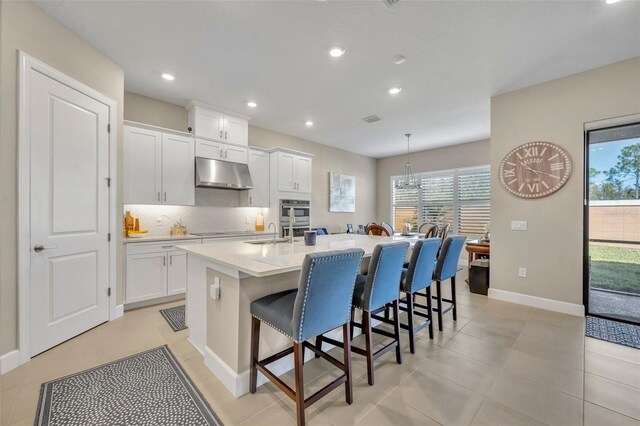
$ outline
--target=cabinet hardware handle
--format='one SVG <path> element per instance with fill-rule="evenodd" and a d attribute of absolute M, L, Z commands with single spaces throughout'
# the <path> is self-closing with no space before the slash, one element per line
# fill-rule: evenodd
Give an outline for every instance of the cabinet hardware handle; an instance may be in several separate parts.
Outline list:
<path fill-rule="evenodd" d="M 169 258 L 170 262 L 170 265 L 172 265 L 172 257 L 174 256 L 170 256 Z"/>
<path fill-rule="evenodd" d="M 228 138 L 227 131 L 225 131 L 225 142 Z"/>
<path fill-rule="evenodd" d="M 164 248 L 172 248 L 175 246 L 171 245 L 164 245 L 160 247 Z"/>
<path fill-rule="evenodd" d="M 161 199 L 161 194 L 159 191 L 157 194 L 157 200 L 160 201 Z"/>
<path fill-rule="evenodd" d="M 249 204 L 252 205 L 252 197 L 250 196 L 249 200 Z"/>
<path fill-rule="evenodd" d="M 168 193 L 164 192 L 164 200 L 166 203 L 167 199 L 167 194 Z"/>
<path fill-rule="evenodd" d="M 166 266 L 166 257 L 163 257 L 163 266 Z"/>
<path fill-rule="evenodd" d="M 223 137 L 223 132 L 224 131 L 220 130 L 220 137 L 221 141 Z"/>

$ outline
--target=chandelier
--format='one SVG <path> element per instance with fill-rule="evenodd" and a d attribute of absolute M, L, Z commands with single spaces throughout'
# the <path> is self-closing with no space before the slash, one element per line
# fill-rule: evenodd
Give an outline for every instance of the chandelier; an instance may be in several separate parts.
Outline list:
<path fill-rule="evenodd" d="M 421 187 L 420 180 L 416 179 L 413 172 L 411 163 L 409 158 L 410 154 L 409 147 L 409 140 L 412 134 L 408 133 L 404 135 L 407 137 L 407 161 L 405 165 L 405 169 L 403 179 L 395 182 L 395 189 L 418 189 Z"/>

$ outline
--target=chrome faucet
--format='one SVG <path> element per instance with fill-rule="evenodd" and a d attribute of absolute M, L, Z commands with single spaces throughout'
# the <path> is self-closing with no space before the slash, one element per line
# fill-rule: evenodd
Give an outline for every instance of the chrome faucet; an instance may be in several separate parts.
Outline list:
<path fill-rule="evenodd" d="M 275 246 L 276 244 L 277 232 L 277 228 L 275 224 L 272 221 L 268 226 L 268 230 L 272 229 L 271 228 L 272 225 L 274 229 L 273 237 L 273 241 L 272 242 Z"/>

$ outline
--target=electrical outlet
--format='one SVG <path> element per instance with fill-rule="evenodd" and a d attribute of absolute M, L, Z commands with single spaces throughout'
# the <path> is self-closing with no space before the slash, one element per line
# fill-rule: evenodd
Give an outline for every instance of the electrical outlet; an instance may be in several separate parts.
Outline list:
<path fill-rule="evenodd" d="M 250 218 L 249 217 L 245 217 L 245 223 L 247 226 L 250 222 Z"/>
<path fill-rule="evenodd" d="M 518 276 L 522 278 L 526 278 L 527 274 L 527 272 L 526 268 L 522 267 L 520 267 L 518 271 Z"/>
<path fill-rule="evenodd" d="M 220 280 L 219 276 L 214 278 L 214 282 L 210 287 L 210 298 L 214 300 L 216 300 L 220 299 Z"/>
<path fill-rule="evenodd" d="M 520 221 L 512 220 L 511 223 L 511 230 L 524 231 L 528 230 L 527 229 L 527 221 Z"/>

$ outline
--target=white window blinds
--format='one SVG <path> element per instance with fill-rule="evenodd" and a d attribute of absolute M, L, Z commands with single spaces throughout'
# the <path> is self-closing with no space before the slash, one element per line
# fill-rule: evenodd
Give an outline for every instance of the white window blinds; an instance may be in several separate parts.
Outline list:
<path fill-rule="evenodd" d="M 402 230 L 405 222 L 411 223 L 413 230 L 417 231 L 419 225 L 423 223 L 434 223 L 440 226 L 447 224 L 451 226 L 451 233 L 469 236 L 479 236 L 485 234 L 485 227 L 490 221 L 490 171 L 488 167 L 450 170 L 449 171 L 415 175 L 421 181 L 421 189 L 417 190 L 396 189 L 393 184 L 402 177 L 392 178 L 392 213 L 394 228 L 398 231 Z"/>

